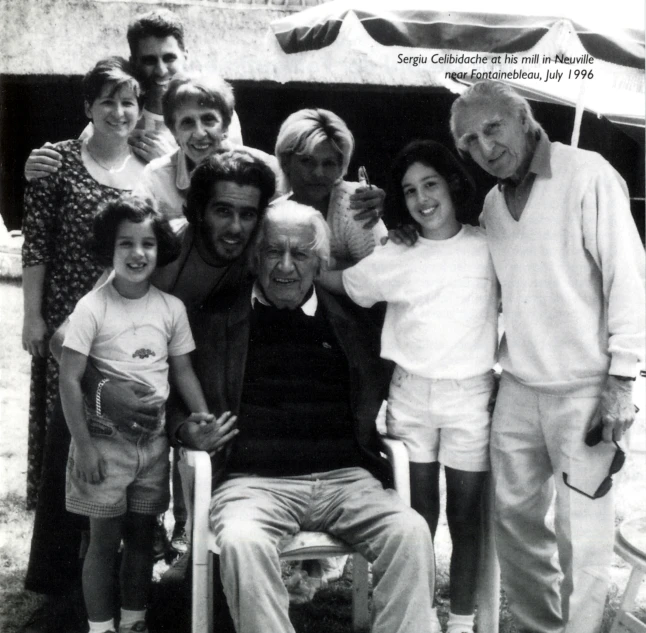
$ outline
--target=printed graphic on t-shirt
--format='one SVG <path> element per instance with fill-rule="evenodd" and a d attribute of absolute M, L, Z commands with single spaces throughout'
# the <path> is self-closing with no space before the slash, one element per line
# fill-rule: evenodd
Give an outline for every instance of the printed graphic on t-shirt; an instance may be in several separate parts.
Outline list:
<path fill-rule="evenodd" d="M 132 357 L 135 358 L 145 359 L 152 356 L 152 357 L 156 356 L 155 352 L 149 349 L 143 348 L 136 350 L 132 355 Z"/>

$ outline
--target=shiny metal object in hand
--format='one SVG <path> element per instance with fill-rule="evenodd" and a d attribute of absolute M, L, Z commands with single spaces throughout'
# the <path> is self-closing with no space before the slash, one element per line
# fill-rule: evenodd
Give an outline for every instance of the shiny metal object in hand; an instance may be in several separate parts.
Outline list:
<path fill-rule="evenodd" d="M 358 177 L 359 183 L 370 188 L 371 188 L 370 180 L 369 179 L 366 168 L 364 166 L 360 166 L 358 169 Z"/>

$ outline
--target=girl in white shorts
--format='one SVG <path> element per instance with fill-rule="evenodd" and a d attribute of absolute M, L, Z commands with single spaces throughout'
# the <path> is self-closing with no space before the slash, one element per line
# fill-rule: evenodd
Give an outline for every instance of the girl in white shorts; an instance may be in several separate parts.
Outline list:
<path fill-rule="evenodd" d="M 157 514 L 166 510 L 169 502 L 169 451 L 164 422 L 164 406 L 169 390 L 168 380 L 169 366 L 175 384 L 187 407 L 205 422 L 212 420 L 188 354 L 195 348 L 184 305 L 180 300 L 151 286 L 150 278 L 157 264 L 164 265 L 178 256 L 179 244 L 169 225 L 150 200 L 125 195 L 104 205 L 95 216 L 93 230 L 95 255 L 101 264 L 113 266 L 115 274 L 80 300 L 70 318 L 63 345 L 60 378 L 60 392 L 66 420 L 72 436 L 67 468 L 66 506 L 69 511 L 90 517 L 90 542 L 83 566 L 82 584 L 91 633 L 114 632 L 113 609 L 115 591 L 113 570 L 121 540 L 124 544 L 120 578 L 121 612 L 119 633 L 146 633 L 145 610 L 152 573 L 153 553 L 153 533 Z M 88 357 L 107 380 L 133 381 L 146 388 L 149 402 L 159 407 L 158 426 L 151 430 L 115 422 L 100 413 L 100 389 L 95 403 L 85 403 L 81 387 Z"/>
<path fill-rule="evenodd" d="M 412 506 L 424 516 L 434 536 L 439 517 L 439 464 L 445 465 L 447 489 L 447 518 L 453 544 L 450 573 L 451 607 L 447 633 L 471 633 L 473 629 L 478 558 L 481 496 L 489 467 L 488 451 L 490 423 L 489 407 L 497 345 L 498 286 L 482 229 L 459 223 L 460 212 L 465 211 L 475 190 L 471 178 L 446 147 L 431 141 L 417 141 L 408 145 L 395 159 L 392 168 L 392 190 L 385 202 L 391 219 L 396 225 L 413 222 L 420 236 L 412 247 L 390 242 L 345 272 L 322 272 L 322 283 L 332 290 L 343 291 L 356 303 L 367 308 L 380 301 L 388 302 L 381 343 L 381 355 L 396 362 L 388 399 L 387 424 L 388 434 L 406 443 L 410 462 Z M 435 612 L 434 631 L 441 631 Z"/>

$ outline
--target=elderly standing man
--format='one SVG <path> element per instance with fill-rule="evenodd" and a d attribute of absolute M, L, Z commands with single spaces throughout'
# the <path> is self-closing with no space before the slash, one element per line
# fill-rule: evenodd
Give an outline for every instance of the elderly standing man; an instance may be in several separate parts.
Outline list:
<path fill-rule="evenodd" d="M 209 410 L 226 420 L 232 412 L 237 418 L 237 432 L 215 456 L 214 471 L 223 475 L 212 496 L 211 521 L 220 550 L 221 579 L 237 633 L 294 632 L 288 616 L 289 596 L 281 579 L 278 545 L 281 538 L 300 529 L 326 531 L 343 539 L 373 563 L 373 633 L 429 633 L 434 564 L 431 536 L 423 519 L 382 483 L 389 478 L 388 465 L 379 455 L 375 419 L 387 390 L 391 369 L 378 357 L 378 333 L 362 309 L 331 295 L 313 281 L 329 257 L 329 228 L 320 212 L 291 200 L 270 207 L 261 221 L 255 255 L 257 281 L 242 286 L 227 302 L 217 301 L 193 311 L 191 318 L 197 346 L 194 366 L 206 393 Z M 222 446 L 221 438 L 180 411 L 170 416 L 169 430 L 182 444 L 212 452 Z"/>
<path fill-rule="evenodd" d="M 614 509 L 609 477 L 621 464 L 617 442 L 634 421 L 632 388 L 644 350 L 644 251 L 630 212 L 626 183 L 599 154 L 551 142 L 534 118 L 527 101 L 504 84 L 488 81 L 474 84 L 452 105 L 451 130 L 460 154 L 469 156 L 486 172 L 498 178 L 498 185 L 487 194 L 481 219 L 501 286 L 505 328 L 499 356 L 503 372 L 492 424 L 491 454 L 495 491 L 496 542 L 501 564 L 503 585 L 519 630 L 525 633 L 596 633 L 600 628 L 609 579 L 613 545 Z M 586 434 L 599 424 L 603 440 L 594 446 L 585 445 Z M 555 531 L 545 523 L 556 490 Z M 558 551 L 560 569 L 553 555 Z"/>

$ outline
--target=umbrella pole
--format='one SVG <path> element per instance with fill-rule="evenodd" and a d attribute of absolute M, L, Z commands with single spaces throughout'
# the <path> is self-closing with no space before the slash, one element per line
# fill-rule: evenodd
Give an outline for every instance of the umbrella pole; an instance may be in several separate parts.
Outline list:
<path fill-rule="evenodd" d="M 571 137 L 571 146 L 576 147 L 578 146 L 581 125 L 584 107 L 585 85 L 585 81 L 581 81 L 580 88 L 575 108 L 575 116 L 573 129 Z"/>

